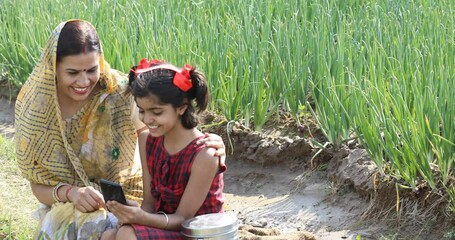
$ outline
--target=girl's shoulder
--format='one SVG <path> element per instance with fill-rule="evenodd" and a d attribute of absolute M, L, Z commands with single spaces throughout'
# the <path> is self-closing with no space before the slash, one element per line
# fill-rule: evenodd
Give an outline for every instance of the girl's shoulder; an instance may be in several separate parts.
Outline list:
<path fill-rule="evenodd" d="M 214 155 L 216 151 L 216 149 L 207 147 L 203 147 L 196 156 L 195 161 L 196 162 L 200 162 L 208 166 L 206 167 L 212 166 L 210 167 L 218 166 L 218 157 L 215 157 Z"/>

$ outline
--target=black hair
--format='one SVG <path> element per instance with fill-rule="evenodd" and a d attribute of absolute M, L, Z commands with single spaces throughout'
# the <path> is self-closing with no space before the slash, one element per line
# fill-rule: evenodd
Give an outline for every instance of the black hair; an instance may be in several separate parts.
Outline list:
<path fill-rule="evenodd" d="M 61 31 L 58 41 L 57 46 L 57 62 L 60 62 L 63 57 L 73 55 L 77 55 L 83 53 L 88 53 L 96 51 L 101 54 L 102 52 L 100 41 L 97 33 L 95 29 L 89 22 L 78 20 L 67 22 Z"/>
<path fill-rule="evenodd" d="M 186 92 L 174 85 L 173 80 L 176 73 L 172 68 L 166 67 L 167 64 L 159 63 L 153 69 L 136 75 L 135 71 L 138 66 L 134 66 L 129 73 L 129 90 L 135 98 L 147 97 L 153 95 L 157 97 L 161 104 L 170 104 L 175 108 L 186 105 L 188 106 L 181 118 L 182 124 L 187 130 L 195 127 L 198 125 L 199 121 L 197 114 L 202 112 L 206 109 L 209 99 L 209 91 L 205 75 L 194 67 L 189 71 L 192 84 L 192 87 Z M 194 101 L 195 106 L 192 105 Z"/>

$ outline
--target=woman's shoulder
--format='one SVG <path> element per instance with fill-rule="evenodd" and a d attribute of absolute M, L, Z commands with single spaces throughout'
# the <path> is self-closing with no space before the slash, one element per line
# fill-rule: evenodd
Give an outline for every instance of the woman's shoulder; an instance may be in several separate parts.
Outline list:
<path fill-rule="evenodd" d="M 127 75 L 124 73 L 115 69 L 111 69 L 109 70 L 109 74 L 108 78 L 111 80 L 104 80 L 109 83 L 105 84 L 104 85 L 106 93 L 107 93 L 113 98 L 118 99 L 116 98 L 121 98 L 124 103 L 126 104 L 130 104 L 132 100 L 132 96 L 128 93 L 127 88 L 128 90 L 128 84 Z"/>
<path fill-rule="evenodd" d="M 118 70 L 114 69 L 110 69 L 110 72 L 111 76 L 117 84 L 117 85 L 121 90 L 125 90 L 128 86 L 128 76 L 124 73 Z"/>

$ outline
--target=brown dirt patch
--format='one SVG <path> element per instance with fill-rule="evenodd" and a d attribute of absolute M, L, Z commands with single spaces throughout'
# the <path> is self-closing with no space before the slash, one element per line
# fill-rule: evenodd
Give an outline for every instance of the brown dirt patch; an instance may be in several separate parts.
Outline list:
<path fill-rule="evenodd" d="M 296 234 L 310 231 L 316 239 L 441 239 L 451 229 L 450 224 L 438 224 L 438 232 L 434 232 L 437 221 L 450 222 L 446 211 L 441 211 L 445 198 L 431 193 L 432 198 L 427 199 L 425 205 L 421 198 L 411 198 L 413 191 L 403 190 L 398 193 L 389 179 L 379 175 L 377 167 L 370 159 L 366 150 L 354 139 L 347 142 L 337 151 L 329 144 L 321 153 L 318 147 L 312 144 L 314 140 L 325 145 L 325 139 L 314 122 L 309 119 L 301 119 L 300 124 L 287 114 L 278 111 L 270 120 L 261 132 L 255 132 L 241 123 L 228 123 L 215 114 L 206 114 L 205 121 L 208 125 L 203 130 L 220 134 L 232 149 L 228 156 L 228 170 L 225 175 L 225 191 L 228 209 L 236 213 L 244 226 L 265 229 L 277 230 L 282 234 Z M 397 200 L 400 206 L 396 212 Z M 427 204 L 430 200 L 435 204 Z"/>

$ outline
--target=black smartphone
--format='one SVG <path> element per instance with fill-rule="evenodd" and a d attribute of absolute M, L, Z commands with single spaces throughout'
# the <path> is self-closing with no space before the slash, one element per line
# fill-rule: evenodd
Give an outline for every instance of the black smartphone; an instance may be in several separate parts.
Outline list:
<path fill-rule="evenodd" d="M 126 199 L 122 188 L 120 184 L 115 182 L 109 181 L 105 179 L 101 179 L 99 183 L 105 202 L 106 202 L 110 200 L 114 200 L 125 205 L 126 205 Z"/>

